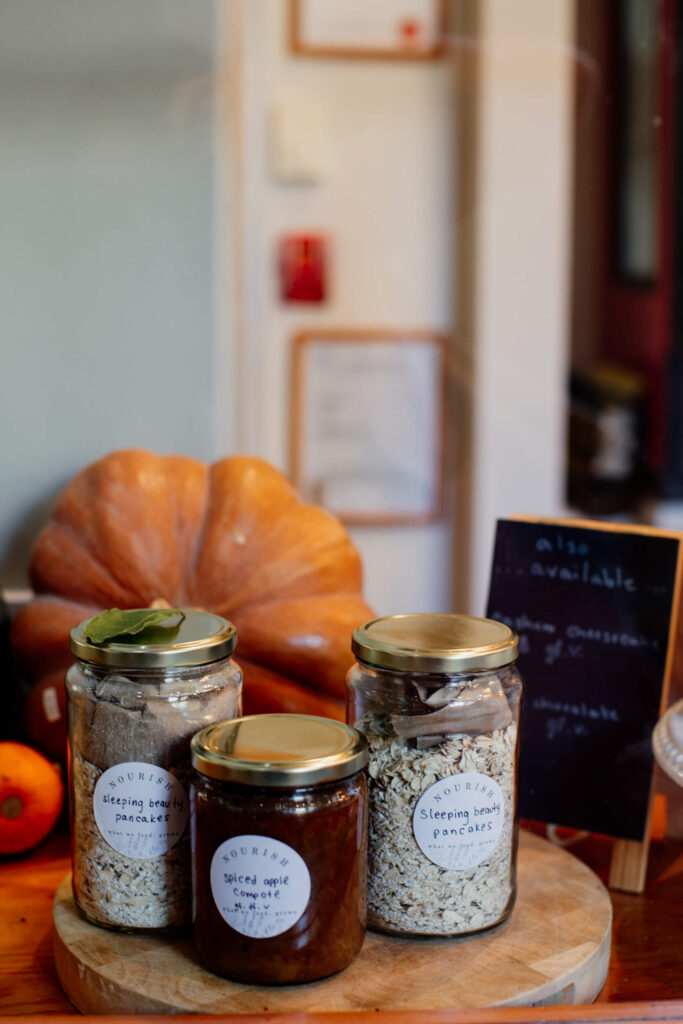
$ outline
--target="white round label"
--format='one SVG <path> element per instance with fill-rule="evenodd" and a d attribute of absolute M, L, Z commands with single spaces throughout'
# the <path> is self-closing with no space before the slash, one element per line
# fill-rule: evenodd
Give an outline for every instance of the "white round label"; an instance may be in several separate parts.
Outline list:
<path fill-rule="evenodd" d="M 211 889 L 216 906 L 224 920 L 239 933 L 253 938 L 266 938 L 281 934 L 293 926 L 303 913 L 309 901 L 311 885 L 309 872 L 306 863 L 296 851 L 279 840 L 259 835 L 241 835 L 224 841 L 213 854 L 210 872 Z"/>
<path fill-rule="evenodd" d="M 98 829 L 109 845 L 119 852 L 135 859 L 146 859 L 161 856 L 174 846 L 186 829 L 189 808 L 187 794 L 178 779 L 166 770 L 152 764 L 140 762 L 126 762 L 110 767 L 98 778 L 93 797 L 93 810 Z"/>
<path fill-rule="evenodd" d="M 420 849 L 433 863 L 451 870 L 463 870 L 474 866 L 485 860 L 494 850 L 501 836 L 505 815 L 504 796 L 500 786 L 494 779 L 477 772 L 468 772 L 441 779 L 428 788 L 420 797 L 413 812 L 413 831 Z"/>

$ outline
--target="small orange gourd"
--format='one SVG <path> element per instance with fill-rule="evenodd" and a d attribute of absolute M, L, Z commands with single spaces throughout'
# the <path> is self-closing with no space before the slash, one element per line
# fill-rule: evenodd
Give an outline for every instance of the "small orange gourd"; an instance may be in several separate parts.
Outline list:
<path fill-rule="evenodd" d="M 71 661 L 68 631 L 81 621 L 111 607 L 147 607 L 162 600 L 173 607 L 200 607 L 224 616 L 236 624 L 238 635 L 237 659 L 244 672 L 244 713 L 275 711 L 301 712 L 344 718 L 344 676 L 352 660 L 350 644 L 352 630 L 374 614 L 362 598 L 362 569 L 359 555 L 342 523 L 324 509 L 303 503 L 288 480 L 270 464 L 256 457 L 234 456 L 209 465 L 184 456 L 160 456 L 144 450 L 116 451 L 86 468 L 64 487 L 49 521 L 37 538 L 30 562 L 30 580 L 37 596 L 16 615 L 10 632 L 16 665 L 36 683 L 65 670 Z"/>

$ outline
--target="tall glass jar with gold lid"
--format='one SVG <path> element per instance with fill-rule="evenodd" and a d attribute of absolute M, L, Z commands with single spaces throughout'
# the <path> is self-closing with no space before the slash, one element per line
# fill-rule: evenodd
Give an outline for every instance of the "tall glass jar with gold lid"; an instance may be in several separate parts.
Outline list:
<path fill-rule="evenodd" d="M 367 739 L 369 750 L 369 812 L 368 925 L 379 930 L 404 935 L 461 935 L 486 929 L 507 919 L 515 900 L 517 836 L 516 787 L 519 713 L 522 682 L 515 663 L 519 639 L 507 626 L 491 620 L 451 614 L 393 615 L 368 622 L 354 632 L 352 643 L 357 662 L 348 675 L 348 719 Z"/>
<path fill-rule="evenodd" d="M 188 610 L 165 625 L 97 644 L 88 638 L 88 619 L 71 632 L 71 648 L 76 660 L 66 675 L 73 884 L 76 905 L 90 921 L 107 927 L 128 930 L 176 931 L 190 925 L 191 903 L 189 816 L 190 738 L 207 724 L 241 713 L 241 671 L 231 657 L 236 643 L 236 628 L 225 619 L 207 612 Z"/>
<path fill-rule="evenodd" d="M 364 941 L 366 920 L 367 788 L 366 775 L 367 745 L 360 733 L 343 723 L 313 716 L 274 713 L 247 717 L 210 726 L 192 739 L 192 760 L 197 773 L 191 789 L 193 865 L 194 936 L 199 955 L 210 970 L 229 978 L 259 984 L 290 984 L 316 980 L 342 970 L 354 959 Z"/>

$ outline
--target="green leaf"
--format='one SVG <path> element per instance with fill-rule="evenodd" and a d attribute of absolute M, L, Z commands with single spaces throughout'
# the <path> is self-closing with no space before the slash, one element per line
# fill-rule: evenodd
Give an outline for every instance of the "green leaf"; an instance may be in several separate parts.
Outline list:
<path fill-rule="evenodd" d="M 163 643 L 174 638 L 185 615 L 180 609 L 163 608 L 159 609 L 140 609 L 122 610 L 114 608 L 100 614 L 87 621 L 83 628 L 84 637 L 92 643 L 103 644 L 113 640 L 130 636 L 136 636 L 139 642 Z M 175 618 L 181 616 L 180 622 L 171 624 L 162 629 L 156 628 L 167 619 Z"/>

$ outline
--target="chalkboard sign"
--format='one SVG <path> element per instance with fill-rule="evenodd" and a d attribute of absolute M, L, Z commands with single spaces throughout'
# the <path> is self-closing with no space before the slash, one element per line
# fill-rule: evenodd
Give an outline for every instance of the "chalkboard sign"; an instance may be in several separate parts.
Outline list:
<path fill-rule="evenodd" d="M 520 636 L 519 667 L 525 683 L 522 711 L 519 796 L 521 816 L 630 840 L 645 841 L 653 767 L 651 739 L 666 690 L 678 573 L 679 537 L 664 532 L 591 523 L 506 520 L 497 524 L 487 615 L 512 627 Z"/>

